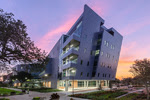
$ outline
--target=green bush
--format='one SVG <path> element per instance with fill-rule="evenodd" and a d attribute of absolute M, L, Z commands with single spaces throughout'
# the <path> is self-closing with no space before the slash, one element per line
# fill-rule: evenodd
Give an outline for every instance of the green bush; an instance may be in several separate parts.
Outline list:
<path fill-rule="evenodd" d="M 40 100 L 40 97 L 35 97 L 31 100 Z"/>

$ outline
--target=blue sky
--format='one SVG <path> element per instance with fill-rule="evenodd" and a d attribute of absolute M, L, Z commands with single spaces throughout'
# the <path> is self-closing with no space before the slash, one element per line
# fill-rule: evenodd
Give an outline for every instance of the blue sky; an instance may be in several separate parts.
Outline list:
<path fill-rule="evenodd" d="M 63 33 L 64 35 L 74 23 L 81 14 L 83 11 L 84 4 L 87 4 L 89 6 L 105 20 L 105 24 L 104 25 L 109 28 L 113 27 L 124 36 L 123 42 L 120 59 L 118 67 L 117 76 L 119 78 L 126 77 L 131 75 L 128 71 L 134 60 L 138 59 L 149 58 L 150 56 L 150 47 L 149 45 L 150 41 L 149 36 L 150 38 L 150 12 L 149 14 L 150 6 L 150 0 L 0 0 L 0 8 L 7 12 L 11 12 L 14 13 L 16 19 L 21 19 L 26 25 L 28 34 L 38 47 L 49 52 L 54 45 Z"/>

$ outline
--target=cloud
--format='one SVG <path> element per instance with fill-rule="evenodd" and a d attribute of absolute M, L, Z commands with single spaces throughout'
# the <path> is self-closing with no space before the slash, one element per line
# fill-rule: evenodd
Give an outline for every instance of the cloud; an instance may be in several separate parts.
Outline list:
<path fill-rule="evenodd" d="M 79 16 L 81 14 L 76 14 L 74 15 L 67 15 L 70 17 L 66 19 L 68 20 L 64 20 L 63 23 L 56 28 L 51 30 L 42 37 L 37 44 L 38 44 L 38 47 L 42 49 L 47 51 L 48 53 L 56 43 L 61 36 L 62 34 L 66 34 L 69 30 L 71 27 L 75 22 Z"/>

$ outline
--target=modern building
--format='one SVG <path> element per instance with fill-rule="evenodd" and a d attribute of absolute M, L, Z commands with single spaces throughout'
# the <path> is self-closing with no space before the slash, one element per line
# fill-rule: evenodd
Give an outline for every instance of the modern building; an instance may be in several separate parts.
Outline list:
<path fill-rule="evenodd" d="M 107 29 L 104 25 L 104 20 L 90 8 L 86 5 L 84 7 L 84 11 L 69 31 L 60 38 L 48 55 L 50 59 L 45 71 L 40 75 L 43 79 L 43 85 L 47 87 L 56 88 L 62 89 L 67 91 L 73 88 L 77 89 L 81 89 L 94 88 L 99 87 L 101 84 L 102 89 L 109 86 L 109 80 L 113 80 L 115 79 L 119 58 L 122 42 L 123 37 L 113 28 L 111 28 Z"/>

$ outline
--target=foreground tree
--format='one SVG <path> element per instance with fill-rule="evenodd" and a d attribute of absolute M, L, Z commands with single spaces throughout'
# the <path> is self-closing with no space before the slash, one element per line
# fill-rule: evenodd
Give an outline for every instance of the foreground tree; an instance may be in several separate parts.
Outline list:
<path fill-rule="evenodd" d="M 138 77 L 139 78 L 139 82 L 140 80 L 145 86 L 145 88 L 147 92 L 147 100 L 149 100 L 149 91 L 148 86 L 150 79 L 150 60 L 146 59 L 142 59 L 144 60 L 137 60 L 136 59 L 135 64 L 133 64 L 130 70 L 130 72 L 135 76 L 133 77 Z"/>
<path fill-rule="evenodd" d="M 32 79 L 32 75 L 29 73 L 22 71 L 20 72 L 18 72 L 17 75 L 11 76 L 11 80 L 19 80 L 20 83 L 24 83 L 25 81 L 30 80 Z"/>
<path fill-rule="evenodd" d="M 34 61 L 35 63 L 35 59 L 38 63 L 40 62 L 42 63 L 45 59 L 46 55 L 45 51 L 42 51 L 35 46 L 33 40 L 32 42 L 29 36 L 28 38 L 28 35 L 26 31 L 26 27 L 24 23 L 20 20 L 15 20 L 12 13 L 5 13 L 1 8 L 0 10 L 0 64 L 10 64 L 16 62 L 25 62 L 29 63 Z"/>

